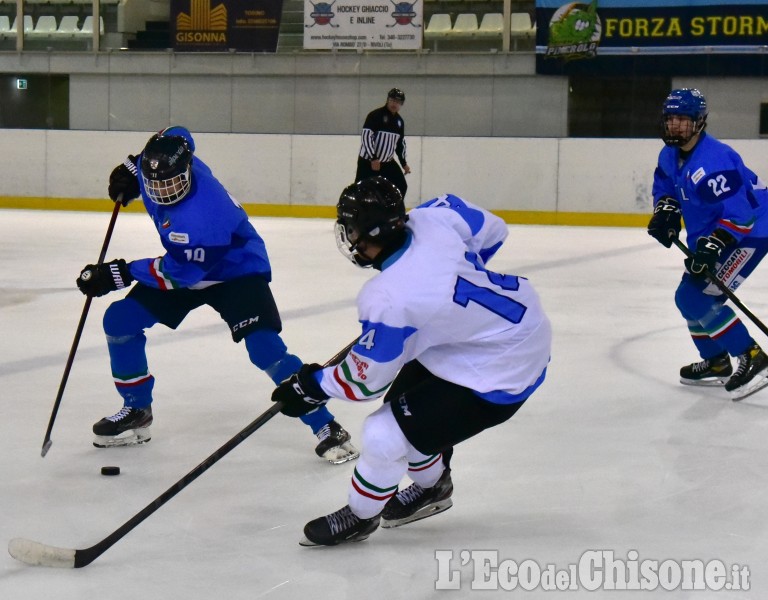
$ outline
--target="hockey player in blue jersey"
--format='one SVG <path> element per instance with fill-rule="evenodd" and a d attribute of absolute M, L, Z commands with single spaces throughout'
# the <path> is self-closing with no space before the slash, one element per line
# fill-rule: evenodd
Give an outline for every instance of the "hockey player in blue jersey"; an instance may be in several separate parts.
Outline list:
<path fill-rule="evenodd" d="M 136 445 L 150 440 L 154 378 L 147 364 L 144 331 L 159 322 L 175 330 L 190 311 L 207 304 L 216 310 L 227 324 L 236 343 L 243 341 L 251 361 L 278 384 L 300 368 L 303 361 L 289 352 L 280 336 L 281 320 L 270 289 L 271 269 L 265 245 L 238 202 L 231 197 L 206 164 L 195 155 L 195 143 L 189 131 L 175 125 L 152 136 L 138 157 L 131 156 L 110 175 L 109 194 L 112 200 L 125 203 L 140 196 L 156 228 L 166 253 L 161 257 L 140 259 L 128 262 L 122 259 L 84 267 L 76 283 L 83 293 L 96 297 L 137 283 L 124 298 L 109 305 L 103 319 L 114 382 L 124 406 L 116 414 L 98 421 L 93 427 L 95 447 Z M 337 464 L 358 457 L 347 433 L 324 406 L 302 418 L 318 437 L 317 455 Z"/>
<path fill-rule="evenodd" d="M 724 385 L 733 400 L 739 400 L 768 385 L 768 358 L 730 306 L 725 305 L 727 298 L 705 275 L 708 270 L 733 291 L 751 274 L 768 251 L 768 190 L 758 176 L 745 165 L 737 152 L 705 132 L 708 110 L 705 98 L 698 89 L 676 89 L 670 93 L 663 104 L 662 117 L 664 147 L 660 153 L 653 184 L 654 211 L 647 232 L 668 248 L 681 232 L 681 217 L 685 224 L 687 245 L 693 253 L 693 258 L 684 260 L 686 270 L 676 291 L 675 302 L 686 321 L 694 344 L 703 360 L 683 367 L 680 372 L 681 382 L 690 385 Z M 730 356 L 737 358 L 736 371 L 731 364 Z"/>
<path fill-rule="evenodd" d="M 337 205 L 337 244 L 344 255 L 359 266 L 371 266 L 380 272 L 366 282 L 356 299 L 362 334 L 344 360 L 337 366 L 306 365 L 275 389 L 272 399 L 283 403 L 282 412 L 290 416 L 299 416 L 334 397 L 358 403 L 384 395 L 384 404 L 366 418 L 362 433 L 363 448 L 348 490 L 348 504 L 335 512 L 306 524 L 302 546 L 330 545 L 366 539 L 379 525 L 389 529 L 437 514 L 451 507 L 453 488 L 450 465 L 453 446 L 511 418 L 543 382 L 550 356 L 551 328 L 535 291 L 526 278 L 492 272 L 485 267 L 509 233 L 503 220 L 453 194 L 436 198 L 406 213 L 401 194 L 394 184 L 379 176 L 346 187 Z M 414 483 L 398 492 L 398 485 L 406 473 Z"/>

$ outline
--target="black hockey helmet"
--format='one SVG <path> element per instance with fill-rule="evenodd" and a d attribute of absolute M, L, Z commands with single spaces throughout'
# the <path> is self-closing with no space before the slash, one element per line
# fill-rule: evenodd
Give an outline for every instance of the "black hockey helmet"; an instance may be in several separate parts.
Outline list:
<path fill-rule="evenodd" d="M 359 267 L 371 267 L 372 262 L 358 254 L 358 245 L 362 241 L 375 243 L 385 249 L 392 245 L 401 243 L 405 229 L 405 224 L 408 219 L 402 195 L 396 185 L 380 176 L 359 181 L 345 188 L 342 193 L 337 204 L 336 241 L 340 252 Z"/>
<path fill-rule="evenodd" d="M 666 145 L 673 146 L 684 146 L 697 134 L 705 129 L 708 110 L 706 99 L 698 89 L 694 88 L 673 89 L 665 100 L 662 109 L 662 138 Z M 670 133 L 667 123 L 670 116 L 681 116 L 688 117 L 692 122 L 692 127 L 688 135 L 674 134 Z"/>
<path fill-rule="evenodd" d="M 142 177 L 146 194 L 153 202 L 163 205 L 170 205 L 181 201 L 188 193 L 191 187 L 191 167 L 193 156 L 193 152 L 187 139 L 180 135 L 167 135 L 164 131 L 152 136 L 142 152 L 141 167 Z"/>
<path fill-rule="evenodd" d="M 392 88 L 388 93 L 387 98 L 396 100 L 404 104 L 405 100 L 405 94 L 401 89 L 397 88 Z"/>

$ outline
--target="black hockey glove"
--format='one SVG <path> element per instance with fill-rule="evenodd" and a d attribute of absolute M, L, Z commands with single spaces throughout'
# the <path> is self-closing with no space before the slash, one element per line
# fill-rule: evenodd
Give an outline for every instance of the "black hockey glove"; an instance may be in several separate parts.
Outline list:
<path fill-rule="evenodd" d="M 76 281 L 78 287 L 83 294 L 97 297 L 102 296 L 112 291 L 124 288 L 130 285 L 134 279 L 125 260 L 119 259 L 97 265 L 90 264 L 85 266 Z"/>
<path fill-rule="evenodd" d="M 663 245 L 670 249 L 674 239 L 678 238 L 681 228 L 681 212 L 679 202 L 673 198 L 667 196 L 660 199 L 657 203 L 654 209 L 654 213 L 648 224 L 648 233 Z"/>
<path fill-rule="evenodd" d="M 273 392 L 271 398 L 273 402 L 282 402 L 284 407 L 280 410 L 285 416 L 296 417 L 304 415 L 327 403 L 329 396 L 325 394 L 314 378 L 313 373 L 321 369 L 319 364 L 304 364 L 299 371 L 278 385 Z"/>
<path fill-rule="evenodd" d="M 108 193 L 110 198 L 115 202 L 120 201 L 124 207 L 140 195 L 140 189 L 138 179 L 138 170 L 136 164 L 137 159 L 134 155 L 129 155 L 124 162 L 113 169 L 109 179 Z"/>
<path fill-rule="evenodd" d="M 710 236 L 702 237 L 698 239 L 695 251 L 693 257 L 685 260 L 685 266 L 695 279 L 705 278 L 707 270 L 713 273 L 717 262 L 723 250 L 726 246 L 735 242 L 735 239 L 727 232 L 721 229 L 716 229 Z"/>

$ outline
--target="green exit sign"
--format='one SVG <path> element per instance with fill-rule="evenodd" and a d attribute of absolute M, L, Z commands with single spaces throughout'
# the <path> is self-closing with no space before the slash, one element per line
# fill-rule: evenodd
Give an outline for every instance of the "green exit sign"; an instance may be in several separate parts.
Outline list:
<path fill-rule="evenodd" d="M 20 90 L 24 90 L 27 89 L 27 83 L 28 85 L 27 79 L 21 78 L 17 78 L 16 83 L 16 88 Z"/>

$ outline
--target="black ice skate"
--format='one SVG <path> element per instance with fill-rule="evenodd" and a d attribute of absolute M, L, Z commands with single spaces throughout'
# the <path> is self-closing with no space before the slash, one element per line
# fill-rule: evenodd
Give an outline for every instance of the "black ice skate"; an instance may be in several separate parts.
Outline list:
<path fill-rule="evenodd" d="M 316 435 L 321 442 L 316 446 L 315 451 L 318 456 L 327 460 L 333 464 L 341 464 L 359 457 L 359 452 L 350 442 L 351 436 L 340 424 L 333 420 L 319 430 Z"/>
<path fill-rule="evenodd" d="M 369 519 L 361 519 L 354 514 L 348 504 L 338 511 L 323 517 L 315 519 L 306 524 L 304 530 L 305 537 L 299 542 L 301 546 L 332 546 L 349 542 L 358 542 L 366 539 L 379 527 L 380 515 Z"/>
<path fill-rule="evenodd" d="M 451 495 L 454 489 L 450 475 L 450 469 L 446 468 L 441 476 L 434 486 L 426 489 L 415 483 L 400 491 L 387 502 L 381 515 L 382 519 L 381 524 L 382 528 L 393 528 L 438 514 L 449 509 L 452 505 Z"/>
<path fill-rule="evenodd" d="M 733 371 L 728 353 L 725 352 L 717 356 L 695 363 L 682 367 L 680 371 L 680 382 L 687 385 L 712 386 L 719 386 L 724 385 Z"/>
<path fill-rule="evenodd" d="M 150 441 L 151 437 L 150 429 L 153 419 L 151 406 L 139 409 L 124 406 L 117 414 L 102 419 L 93 425 L 94 440 L 93 445 L 99 448 L 136 445 Z"/>
<path fill-rule="evenodd" d="M 768 357 L 757 344 L 753 344 L 746 352 L 738 356 L 738 366 L 736 371 L 725 384 L 726 391 L 730 392 L 732 400 L 738 401 L 758 391 L 768 385 Z"/>

